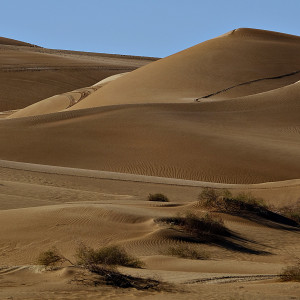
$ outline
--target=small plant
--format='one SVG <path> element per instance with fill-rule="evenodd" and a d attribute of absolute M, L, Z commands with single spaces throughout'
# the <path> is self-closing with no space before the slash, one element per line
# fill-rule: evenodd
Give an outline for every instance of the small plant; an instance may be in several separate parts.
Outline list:
<path fill-rule="evenodd" d="M 204 207 L 218 209 L 222 211 L 236 212 L 239 211 L 250 211 L 260 213 L 266 212 L 267 207 L 264 203 L 263 199 L 255 197 L 249 193 L 240 193 L 235 196 L 228 190 L 221 190 L 217 191 L 211 188 L 205 188 L 199 195 L 198 197 L 200 205 Z"/>
<path fill-rule="evenodd" d="M 92 273 L 99 276 L 89 281 L 88 279 L 84 278 L 79 278 L 72 280 L 75 282 L 93 285 L 93 286 L 102 285 L 104 284 L 120 288 L 134 288 L 138 290 L 149 290 L 164 291 L 162 290 L 168 291 L 171 287 L 157 280 L 149 278 L 144 278 L 136 277 L 124 274 L 123 274 L 116 269 L 113 269 L 109 267 L 101 265 L 96 265 L 91 269 L 89 269 Z"/>
<path fill-rule="evenodd" d="M 149 194 L 148 197 L 148 201 L 152 201 L 165 202 L 169 202 L 169 199 L 167 198 L 168 197 L 160 193 L 155 193 L 157 194 Z"/>
<path fill-rule="evenodd" d="M 213 216 L 207 213 L 204 217 L 199 217 L 192 213 L 188 213 L 185 217 L 170 217 L 160 218 L 156 219 L 156 222 L 161 222 L 169 224 L 193 236 L 200 237 L 204 235 L 226 235 L 224 236 L 230 235 L 229 230 L 225 227 L 222 219 Z"/>
<path fill-rule="evenodd" d="M 91 285 L 95 286 L 104 284 L 122 288 L 135 288 L 138 290 L 153 290 L 160 291 L 164 290 L 166 291 L 171 290 L 171 286 L 162 282 L 149 278 L 141 278 L 120 273 L 116 266 L 119 265 L 134 267 L 141 267 L 142 263 L 137 259 L 127 254 L 124 249 L 117 246 L 110 246 L 95 250 L 83 244 L 81 244 L 76 253 L 77 259 L 77 263 L 75 266 L 80 266 L 94 274 L 96 276 L 90 277 L 86 277 L 86 271 L 70 281 L 79 284 Z M 51 249 L 41 253 L 38 260 L 39 264 L 47 266 L 51 270 L 56 265 L 65 261 L 67 261 L 73 265 L 74 265 L 71 261 L 60 254 L 56 248 Z"/>
<path fill-rule="evenodd" d="M 202 251 L 201 252 L 194 249 L 188 246 L 178 246 L 174 247 L 170 247 L 167 252 L 168 255 L 175 256 L 182 258 L 198 260 L 202 260 L 210 258 L 209 257 L 209 256 L 206 252 Z"/>
<path fill-rule="evenodd" d="M 142 267 L 142 262 L 136 258 L 127 254 L 127 252 L 122 248 L 118 246 L 109 246 L 98 249 L 94 249 L 82 244 L 77 250 L 76 255 L 77 259 L 77 263 L 86 267 L 90 269 L 97 265 L 101 265 L 113 267 L 116 266 L 125 266 L 129 267 L 138 268 Z"/>
<path fill-rule="evenodd" d="M 280 277 L 282 281 L 299 281 L 300 283 L 300 263 L 299 261 L 296 265 L 287 267 L 280 273 Z"/>
<path fill-rule="evenodd" d="M 62 263 L 67 260 L 61 255 L 57 249 L 58 248 L 53 247 L 53 248 L 41 253 L 38 258 L 38 263 L 39 265 L 43 265 L 46 267 L 52 268 L 57 265 L 62 264 Z"/>
<path fill-rule="evenodd" d="M 209 207 L 214 206 L 218 199 L 220 195 L 219 191 L 216 190 L 212 188 L 204 188 L 200 194 L 199 193 L 198 199 L 200 203 L 201 204 L 206 207 Z"/>

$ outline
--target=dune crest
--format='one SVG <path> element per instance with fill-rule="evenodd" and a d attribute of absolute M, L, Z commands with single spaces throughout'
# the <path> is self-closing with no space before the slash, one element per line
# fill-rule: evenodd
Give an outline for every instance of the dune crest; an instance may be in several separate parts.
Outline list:
<path fill-rule="evenodd" d="M 215 95 L 214 98 L 228 99 L 262 92 L 284 86 L 300 79 L 300 60 L 298 54 L 300 50 L 300 38 L 283 34 L 251 29 L 239 29 L 229 34 L 205 42 L 150 64 L 132 72 L 126 76 L 105 87 L 70 109 L 76 109 L 109 105 L 135 103 L 183 103 L 192 102 L 196 99 L 201 98 L 222 90 L 237 86 L 238 88 L 231 89 L 224 94 Z"/>

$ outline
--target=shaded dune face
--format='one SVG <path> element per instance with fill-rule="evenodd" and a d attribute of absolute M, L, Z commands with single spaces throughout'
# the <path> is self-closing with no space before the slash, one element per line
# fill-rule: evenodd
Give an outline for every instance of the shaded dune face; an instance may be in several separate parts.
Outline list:
<path fill-rule="evenodd" d="M 12 120 L 2 120 L 0 124 L 0 139 L 6 142 L 0 147 L 0 157 L 4 159 L 54 165 L 165 177 L 228 183 L 255 183 L 299 178 L 300 172 L 300 121 L 299 117 L 300 69 L 300 38 L 284 34 L 250 29 L 238 29 L 161 60 L 153 62 L 134 71 L 108 78 L 93 86 L 49 98 L 11 115 Z"/>

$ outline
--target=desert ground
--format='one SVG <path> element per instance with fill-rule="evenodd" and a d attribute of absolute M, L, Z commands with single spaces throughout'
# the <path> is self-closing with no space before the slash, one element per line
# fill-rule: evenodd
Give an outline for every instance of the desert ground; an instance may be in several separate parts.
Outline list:
<path fill-rule="evenodd" d="M 0 39 L 0 285 L 0 299 L 248 299 L 300 299 L 300 283 L 295 281 L 282 281 L 279 275 L 287 266 L 296 265 L 300 260 L 300 226 L 286 211 L 300 215 L 300 37 L 269 31 L 240 28 L 163 59 L 46 49 L 38 46 L 5 38 Z M 143 263 L 142 268 L 118 267 L 119 272 L 128 276 L 160 282 L 160 288 L 123 288 L 97 283 L 95 275 L 76 264 L 76 250 L 82 243 L 95 249 L 111 245 L 120 246 Z M 250 204 L 238 210 L 216 206 L 205 206 L 199 197 L 200 193 L 209 189 L 220 193 L 227 189 L 234 196 L 245 192 L 254 199 L 264 199 L 259 211 L 250 209 Z M 202 219 L 208 214 L 223 224 L 225 232 L 196 234 L 175 223 L 191 215 Z M 38 263 L 39 254 L 54 247 L 69 260 L 50 270 Z M 169 253 L 171 248 L 190 249 L 203 254 L 202 259 L 183 258 Z M 168 197 L 169 202 L 149 201 L 148 195 L 160 193 Z"/>

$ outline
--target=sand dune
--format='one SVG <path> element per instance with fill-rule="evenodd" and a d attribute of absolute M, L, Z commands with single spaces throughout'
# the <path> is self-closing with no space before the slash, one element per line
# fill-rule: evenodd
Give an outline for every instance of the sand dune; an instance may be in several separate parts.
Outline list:
<path fill-rule="evenodd" d="M 107 84 L 123 76 L 128 73 L 122 73 L 110 76 L 89 87 L 83 88 L 70 92 L 65 93 L 60 95 L 56 95 L 33 104 L 18 111 L 9 115 L 8 118 L 16 118 L 47 114 L 62 111 L 71 107 L 79 102 L 83 100 L 90 95 Z"/>
<path fill-rule="evenodd" d="M 91 85 L 109 76 L 116 74 L 133 70 L 154 60 L 153 58 L 91 53 L 58 50 L 54 50 L 38 47 L 25 43 L 4 38 L 0 38 L 0 87 L 1 91 L 0 96 L 0 111 L 9 110 L 22 108 L 49 97 Z"/>
<path fill-rule="evenodd" d="M 111 105 L 153 103 L 187 103 L 195 101 L 222 99 L 227 99 L 259 93 L 288 85 L 300 80 L 300 63 L 298 53 L 300 49 L 300 37 L 271 32 L 249 29 L 238 29 L 219 37 L 203 43 L 148 65 L 135 71 L 131 72 L 120 78 L 114 77 L 112 82 L 73 106 L 65 108 L 70 110 Z M 27 116 L 40 113 L 38 103 L 33 111 L 30 107 L 30 115 L 26 111 L 18 113 L 15 117 Z M 62 110 L 63 106 L 59 105 L 56 110 L 49 109 L 49 113 Z M 44 109 L 44 102 L 41 102 L 41 113 L 47 113 Z"/>
<path fill-rule="evenodd" d="M 299 125 L 299 111 L 298 96 L 300 85 L 296 83 L 289 86 L 261 94 L 224 101 L 186 104 L 160 104 L 116 106 L 66 112 L 22 119 L 4 120 L 0 123 L 1 139 L 7 142 L 0 148 L 0 154 L 3 159 L 63 166 L 175 178 L 228 183 L 255 183 L 299 178 Z"/>
<path fill-rule="evenodd" d="M 225 93 L 221 93 L 212 98 L 227 99 L 257 93 L 281 87 L 294 82 L 300 79 L 300 60 L 298 54 L 300 50 L 300 37 L 249 29 L 238 29 L 226 35 L 205 42 L 171 56 L 150 64 L 125 76 L 102 89 L 71 109 L 75 109 L 116 104 L 166 102 L 191 102 L 198 98 L 204 97 L 216 92 L 248 82 L 259 80 L 250 84 L 231 89 Z M 273 77 L 277 79 L 263 79 Z"/>
<path fill-rule="evenodd" d="M 0 84 L 1 92 L 0 117 L 0 298 L 29 299 L 131 299 L 139 297 L 145 299 L 199 299 L 199 295 L 206 299 L 297 299 L 300 285 L 280 282 L 278 274 L 285 266 L 296 263 L 300 256 L 299 228 L 282 217 L 269 219 L 261 215 L 207 209 L 200 205 L 197 198 L 202 188 L 230 189 L 232 193 L 251 192 L 254 196 L 264 198 L 266 204 L 275 212 L 285 207 L 295 210 L 300 204 L 300 101 L 300 37 L 255 29 L 238 29 L 163 59 L 53 50 L 30 46 L 21 42 L 0 39 Z M 161 292 L 116 289 L 112 287 L 96 286 L 93 275 L 85 273 L 81 268 L 66 263 L 55 271 L 47 272 L 36 264 L 38 253 L 55 246 L 73 262 L 79 242 L 95 247 L 117 244 L 146 263 L 144 269 L 120 268 L 123 273 L 144 278 L 157 278 L 167 283 L 168 289 Z M 228 235 L 198 239 L 173 225 L 161 222 L 157 219 L 184 215 L 190 213 L 200 216 L 210 213 L 223 220 L 229 231 Z M 184 247 L 209 253 L 209 258 L 202 260 L 184 259 L 169 255 L 169 247 Z M 147 201 L 148 193 L 163 193 L 169 197 L 169 203 Z"/>

